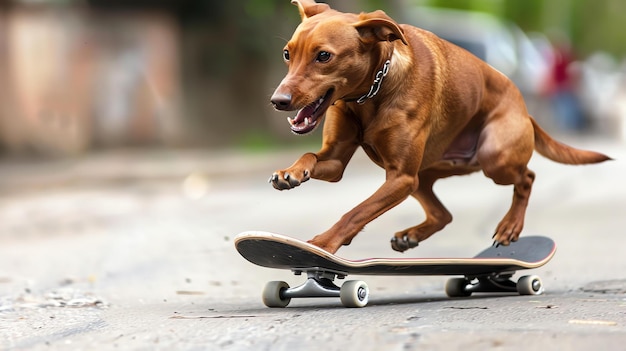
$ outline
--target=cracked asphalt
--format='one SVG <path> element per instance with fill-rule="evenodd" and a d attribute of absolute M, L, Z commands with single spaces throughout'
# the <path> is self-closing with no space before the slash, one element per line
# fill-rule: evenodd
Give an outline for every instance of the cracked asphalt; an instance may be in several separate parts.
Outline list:
<path fill-rule="evenodd" d="M 447 277 L 348 277 L 365 280 L 371 288 L 370 304 L 364 309 L 344 309 L 337 299 L 295 299 L 285 310 L 264 307 L 259 296 L 266 281 L 283 279 L 293 286 L 303 281 L 289 272 L 260 268 L 245 261 L 235 250 L 231 238 L 244 230 L 265 230 L 307 239 L 331 226 L 340 216 L 372 193 L 384 181 L 384 173 L 358 153 L 340 183 L 330 184 L 312 180 L 293 190 L 279 193 L 266 183 L 273 171 L 290 165 L 304 150 L 250 154 L 234 151 L 119 151 L 93 154 L 73 159 L 34 161 L 3 159 L 0 165 L 0 349 L 13 350 L 160 350 L 456 350 L 525 350 L 531 348 L 567 350 L 622 350 L 626 339 L 626 258 L 624 254 L 626 214 L 626 146 L 620 143 L 592 138 L 567 140 L 571 145 L 602 151 L 616 160 L 593 166 L 564 166 L 535 155 L 529 167 L 537 173 L 523 235 L 538 234 L 552 237 L 559 247 L 555 256 L 545 267 L 527 272 L 541 276 L 547 291 L 542 296 L 482 295 L 449 300 L 442 289 Z M 393 252 L 388 243 L 393 233 L 424 219 L 418 204 L 410 199 L 370 224 L 340 255 L 347 258 L 384 257 L 470 257 L 490 244 L 492 231 L 510 204 L 512 188 L 496 186 L 480 174 L 441 180 L 434 188 L 456 219 L 441 232 L 406 254 Z"/>

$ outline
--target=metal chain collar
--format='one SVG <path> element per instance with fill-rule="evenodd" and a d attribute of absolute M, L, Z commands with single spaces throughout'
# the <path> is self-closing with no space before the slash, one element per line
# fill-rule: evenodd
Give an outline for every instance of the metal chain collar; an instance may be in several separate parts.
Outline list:
<path fill-rule="evenodd" d="M 363 104 L 366 100 L 371 98 L 375 96 L 379 92 L 383 79 L 387 75 L 389 68 L 390 62 L 389 58 L 384 64 L 382 69 L 377 72 L 373 83 L 368 93 L 359 98 L 356 102 L 359 104 Z"/>

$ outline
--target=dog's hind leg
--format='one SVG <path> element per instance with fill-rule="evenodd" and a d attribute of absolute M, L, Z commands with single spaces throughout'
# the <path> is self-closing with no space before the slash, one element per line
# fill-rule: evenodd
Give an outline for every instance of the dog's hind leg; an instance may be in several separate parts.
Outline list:
<path fill-rule="evenodd" d="M 517 241 L 524 225 L 525 214 L 535 176 L 534 172 L 526 167 L 516 178 L 514 185 L 514 193 L 512 203 L 510 209 L 499 223 L 493 236 L 495 243 L 507 246 L 512 242 Z"/>
<path fill-rule="evenodd" d="M 483 130 L 482 140 L 477 153 L 477 157 L 485 175 L 490 178 L 498 185 L 514 185 L 514 193 L 512 203 L 510 208 L 498 225 L 493 236 L 496 244 L 508 245 L 518 239 L 524 225 L 525 214 L 535 177 L 535 173 L 526 167 L 531 157 L 534 147 L 532 126 L 527 119 L 525 124 L 518 119 L 513 119 L 513 124 L 509 118 L 494 122 Z"/>

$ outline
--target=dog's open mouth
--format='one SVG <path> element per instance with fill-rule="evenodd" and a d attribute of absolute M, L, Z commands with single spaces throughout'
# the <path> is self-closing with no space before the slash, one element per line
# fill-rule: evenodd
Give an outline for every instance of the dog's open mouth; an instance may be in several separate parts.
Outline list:
<path fill-rule="evenodd" d="M 314 130 L 321 121 L 322 117 L 332 102 L 331 97 L 334 89 L 329 89 L 324 96 L 322 96 L 310 104 L 300 109 L 295 117 L 288 117 L 292 132 L 298 134 L 307 134 Z"/>

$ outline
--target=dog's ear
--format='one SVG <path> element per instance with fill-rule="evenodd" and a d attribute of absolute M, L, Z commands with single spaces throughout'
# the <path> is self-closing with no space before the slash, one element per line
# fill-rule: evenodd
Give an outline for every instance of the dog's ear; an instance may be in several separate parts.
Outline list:
<path fill-rule="evenodd" d="M 360 15 L 361 20 L 353 25 L 359 33 L 363 41 L 367 43 L 372 43 L 380 41 L 387 41 L 391 42 L 396 40 L 400 40 L 407 46 L 408 42 L 402 30 L 395 21 L 394 21 L 382 11 L 379 10 L 374 12 Z"/>
<path fill-rule="evenodd" d="M 324 3 L 317 3 L 313 0 L 292 0 L 291 3 L 298 6 L 299 10 L 302 20 L 320 13 L 330 9 L 330 6 Z"/>

